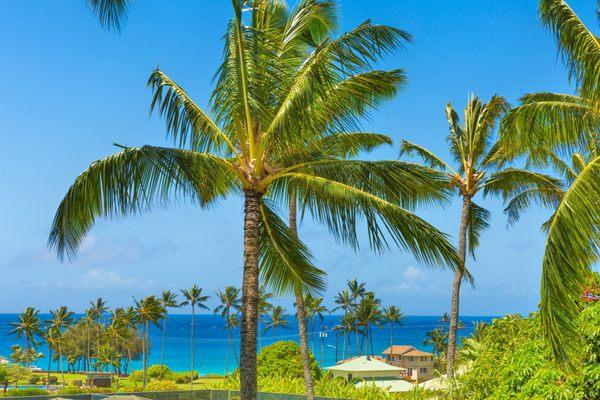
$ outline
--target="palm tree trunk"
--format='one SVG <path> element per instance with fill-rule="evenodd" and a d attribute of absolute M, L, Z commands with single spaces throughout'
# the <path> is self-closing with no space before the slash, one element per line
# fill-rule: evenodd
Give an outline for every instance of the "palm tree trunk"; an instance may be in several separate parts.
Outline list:
<path fill-rule="evenodd" d="M 459 302 L 460 290 L 463 274 L 461 270 L 456 270 L 453 284 L 451 308 L 451 314 L 449 326 L 448 339 L 446 374 L 449 379 L 454 378 L 454 370 L 457 338 L 456 337 L 459 312 Z M 468 222 L 468 218 L 471 204 L 471 197 L 464 195 L 459 232 L 459 259 L 463 268 L 466 266 L 466 235 Z"/>
<path fill-rule="evenodd" d="M 394 328 L 394 323 L 391 323 L 390 326 L 390 354 L 391 360 L 394 360 L 393 346 L 394 340 L 393 330 Z"/>
<path fill-rule="evenodd" d="M 162 338 L 161 355 L 160 361 L 161 369 L 161 380 L 162 380 L 164 372 L 164 355 L 165 351 L 166 335 L 166 314 L 165 317 L 163 321 Z"/>
<path fill-rule="evenodd" d="M 47 390 L 49 387 L 51 373 L 50 375 L 51 366 L 52 354 L 52 349 L 50 343 L 48 343 L 49 349 L 48 369 L 47 375 L 46 388 Z"/>
<path fill-rule="evenodd" d="M 244 228 L 244 264 L 242 288 L 242 302 L 240 374 L 240 390 L 241 400 L 257 400 L 257 381 L 256 360 L 257 330 L 259 295 L 259 275 L 258 260 L 260 211 L 261 195 L 253 190 L 245 190 L 245 202 L 244 211 L 245 215 Z"/>
<path fill-rule="evenodd" d="M 61 378 L 63 386 L 63 387 L 67 385 L 66 384 L 64 374 L 62 358 L 62 353 L 61 338 L 61 334 L 59 330 L 58 335 L 58 340 L 59 360 L 59 365 L 61 374 Z"/>
<path fill-rule="evenodd" d="M 90 328 L 88 323 L 87 328 L 87 370 L 88 372 L 91 371 L 91 345 L 90 340 L 91 342 L 90 335 Z"/>
<path fill-rule="evenodd" d="M 347 337 L 347 333 L 345 331 L 343 334 L 343 338 L 342 355 L 342 360 L 345 360 L 346 346 Z"/>
<path fill-rule="evenodd" d="M 297 312 L 297 318 L 300 342 L 301 358 L 303 366 L 303 373 L 306 391 L 306 396 L 307 400 L 314 400 L 314 392 L 310 366 L 310 357 L 308 345 L 306 319 L 306 315 L 303 295 L 300 288 L 295 288 L 295 292 Z M 289 211 L 289 226 L 291 231 L 296 238 L 298 237 L 297 230 L 297 223 L 296 200 L 294 195 L 290 196 Z"/>
<path fill-rule="evenodd" d="M 149 323 L 147 320 L 144 324 L 144 329 L 143 352 L 143 387 L 145 388 L 148 383 L 148 377 L 147 373 L 148 369 L 148 364 L 149 342 Z"/>
<path fill-rule="evenodd" d="M 191 361 L 190 382 L 190 389 L 193 390 L 194 380 L 194 372 L 195 364 L 194 366 L 195 358 L 195 348 L 194 337 L 195 319 L 194 304 L 192 304 L 192 311 L 191 332 Z"/>

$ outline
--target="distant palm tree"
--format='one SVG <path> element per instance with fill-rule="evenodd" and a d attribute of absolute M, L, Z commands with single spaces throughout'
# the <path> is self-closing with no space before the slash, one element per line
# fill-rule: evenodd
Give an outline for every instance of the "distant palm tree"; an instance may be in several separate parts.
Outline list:
<path fill-rule="evenodd" d="M 322 324 L 324 318 L 324 314 L 328 312 L 328 310 L 323 304 L 324 299 L 321 297 L 315 297 L 309 293 L 304 296 L 304 301 L 306 312 L 307 317 L 310 323 L 311 329 L 311 350 L 314 354 L 314 348 L 315 342 L 314 337 L 315 325 L 315 320 L 317 317 Z"/>
<path fill-rule="evenodd" d="M 354 330 L 356 326 L 355 316 L 354 313 L 347 313 L 340 319 L 339 324 L 339 328 L 343 333 L 344 337 L 342 349 L 342 359 L 346 359 L 346 351 L 349 346 L 350 348 L 350 340 L 346 340 Z M 349 358 L 352 355 L 351 351 L 348 351 Z"/>
<path fill-rule="evenodd" d="M 229 353 L 233 346 L 233 341 L 232 332 L 235 327 L 234 324 L 237 320 L 237 317 L 235 321 L 231 319 L 232 313 L 232 309 L 236 314 L 241 308 L 240 289 L 230 286 L 226 286 L 224 291 L 219 290 L 215 293 L 220 302 L 220 304 L 214 309 L 214 313 L 220 313 L 221 317 L 225 319 L 225 329 L 227 330 L 228 338 L 228 346 L 226 352 L 226 373 L 229 374 Z"/>
<path fill-rule="evenodd" d="M 102 319 L 103 315 L 108 311 L 108 307 L 106 302 L 100 297 L 94 302 L 90 302 L 90 306 L 89 310 L 90 316 L 94 324 L 93 324 L 95 332 L 96 346 L 96 351 L 98 351 L 100 347 L 100 331 L 96 328 L 103 326 Z"/>
<path fill-rule="evenodd" d="M 62 346 L 61 342 L 63 330 L 71 326 L 73 322 L 74 313 L 68 310 L 66 306 L 61 306 L 58 310 L 50 311 L 51 319 L 47 320 L 50 327 L 55 332 L 57 339 L 58 350 L 59 358 L 59 365 L 63 387 L 66 385 L 64 374 L 63 364 L 62 357 Z"/>
<path fill-rule="evenodd" d="M 189 289 L 181 290 L 185 300 L 181 305 L 190 305 L 192 313 L 191 326 L 191 361 L 190 384 L 192 391 L 193 389 L 194 382 L 195 360 L 195 308 L 210 310 L 204 303 L 208 300 L 210 296 L 203 295 L 201 288 L 195 284 Z"/>
<path fill-rule="evenodd" d="M 91 347 L 91 329 L 95 327 L 95 323 L 94 318 L 90 309 L 85 311 L 84 315 L 81 319 L 82 324 L 85 326 L 86 332 L 86 371 L 91 371 L 91 360 L 92 356 Z"/>
<path fill-rule="evenodd" d="M 382 321 L 390 325 L 390 341 L 391 355 L 393 359 L 394 333 L 394 328 L 396 325 L 400 325 L 404 316 L 401 310 L 398 306 L 393 305 L 383 309 L 382 316 Z"/>
<path fill-rule="evenodd" d="M 442 330 L 445 330 L 446 326 L 446 324 L 450 321 L 450 317 L 448 313 L 446 312 L 442 314 L 442 315 L 440 318 L 440 326 Z"/>
<path fill-rule="evenodd" d="M 46 389 L 48 389 L 50 383 L 51 369 L 52 357 L 53 349 L 57 347 L 57 334 L 56 330 L 51 327 L 47 327 L 46 331 L 43 333 L 43 337 L 47 344 L 48 348 L 48 368 L 46 380 Z"/>
<path fill-rule="evenodd" d="M 30 357 L 38 343 L 36 338 L 42 335 L 42 325 L 39 318 L 39 311 L 31 307 L 27 307 L 24 312 L 18 315 L 18 322 L 11 322 L 10 324 L 13 328 L 9 333 L 14 334 L 19 338 L 23 337 L 25 339 L 26 365 L 29 366 L 30 362 Z"/>
<path fill-rule="evenodd" d="M 448 346 L 448 334 L 440 328 L 435 328 L 427 333 L 425 339 L 423 342 L 424 345 L 433 347 L 433 353 L 439 358 L 446 353 Z"/>
<path fill-rule="evenodd" d="M 348 281 L 347 284 L 348 288 L 350 292 L 352 300 L 352 306 L 355 313 L 356 311 L 359 300 L 366 292 L 366 287 L 365 283 L 359 283 L 356 278 Z M 358 325 L 356 325 L 354 329 L 355 333 L 356 345 L 357 356 L 361 355 L 360 354 L 359 342 L 358 333 Z M 358 324 L 358 319 L 355 319 L 355 324 Z"/>
<path fill-rule="evenodd" d="M 134 307 L 136 315 L 136 321 L 142 325 L 144 342 L 143 349 L 143 386 L 145 387 L 148 382 L 147 369 L 148 371 L 148 359 L 150 347 L 149 328 L 150 323 L 159 326 L 159 321 L 165 318 L 165 310 L 160 301 L 154 296 L 149 296 L 139 300 L 134 300 L 135 305 Z"/>
<path fill-rule="evenodd" d="M 331 311 L 334 312 L 340 309 L 344 312 L 342 319 L 347 319 L 348 315 L 352 312 L 353 306 L 353 300 L 352 295 L 346 288 L 337 294 L 334 301 L 337 306 Z M 345 359 L 346 341 L 347 343 L 348 336 L 352 329 L 343 329 L 344 334 L 343 341 L 343 359 Z M 344 325 L 343 321 L 340 321 L 342 328 Z"/>
<path fill-rule="evenodd" d="M 125 309 L 117 309 L 118 318 L 121 322 L 128 330 L 133 331 L 131 336 L 137 336 L 137 332 L 138 316 L 134 307 L 130 306 Z M 126 372 L 132 361 L 132 341 L 127 341 L 124 343 L 127 353 L 127 365 L 124 367 Z"/>
<path fill-rule="evenodd" d="M 224 329 L 228 331 L 229 332 L 231 332 L 236 329 L 240 326 L 240 320 L 238 315 L 236 314 L 230 314 L 225 324 Z M 232 348 L 237 367 L 239 367 L 239 359 L 236 350 L 235 346 L 231 345 L 233 344 L 233 339 L 231 338 L 230 340 L 231 344 L 230 348 Z M 228 374 L 228 369 L 227 372 Z"/>
<path fill-rule="evenodd" d="M 290 327 L 289 325 L 288 316 L 285 311 L 283 307 L 278 305 L 272 308 L 271 312 L 268 316 L 267 324 L 264 328 L 264 333 L 271 329 L 275 331 L 280 328 L 286 329 Z"/>
<path fill-rule="evenodd" d="M 380 305 L 381 301 L 375 297 L 374 292 L 366 292 L 362 298 L 355 312 L 358 323 L 364 328 L 363 342 L 364 344 L 366 338 L 366 354 L 374 355 L 373 354 L 372 325 L 379 325 L 382 317 Z M 369 349 L 369 344 L 370 346 L 370 352 Z"/>
<path fill-rule="evenodd" d="M 111 320 L 104 332 L 104 334 L 107 343 L 106 350 L 108 361 L 106 364 L 112 365 L 114 368 L 116 373 L 120 373 L 120 361 L 122 357 L 120 350 L 125 342 L 130 338 L 130 332 L 128 322 L 123 318 L 125 311 L 121 308 L 116 308 L 112 314 Z"/>
<path fill-rule="evenodd" d="M 268 314 L 273 307 L 273 305 L 270 301 L 274 296 L 272 292 L 271 294 L 263 284 L 259 289 L 258 314 L 258 350 L 260 351 L 262 347 L 262 335 L 261 322 L 263 322 L 264 317 Z"/>
<path fill-rule="evenodd" d="M 166 290 L 162 292 L 160 300 L 161 304 L 165 311 L 165 318 L 163 319 L 162 334 L 161 359 L 160 357 L 161 373 L 161 380 L 164 372 L 164 357 L 166 342 L 166 337 L 167 317 L 169 308 L 176 308 L 181 305 L 177 302 L 177 294 L 170 291 L 171 290 Z"/>

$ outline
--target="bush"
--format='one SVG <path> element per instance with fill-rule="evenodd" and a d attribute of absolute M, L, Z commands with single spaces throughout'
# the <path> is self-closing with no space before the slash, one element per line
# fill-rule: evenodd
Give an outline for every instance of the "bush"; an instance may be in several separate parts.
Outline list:
<path fill-rule="evenodd" d="M 179 388 L 175 382 L 171 381 L 163 380 L 165 381 L 156 380 L 151 382 L 146 386 L 144 390 L 147 391 L 151 392 L 168 391 L 175 391 L 179 390 Z"/>
<path fill-rule="evenodd" d="M 191 376 L 193 376 L 193 379 L 196 380 L 198 379 L 199 375 L 197 371 L 193 371 L 193 373 L 188 371 L 189 372 L 185 372 L 174 374 L 176 383 L 181 384 L 189 383 L 190 381 Z"/>
<path fill-rule="evenodd" d="M 171 381 L 175 379 L 173 372 L 166 366 L 154 365 L 148 368 L 148 375 L 149 379 L 154 379 L 166 381 Z"/>
<path fill-rule="evenodd" d="M 262 349 L 257 359 L 257 373 L 259 378 L 270 377 L 276 378 L 297 379 L 303 378 L 303 370 L 301 358 L 300 348 L 296 342 L 290 341 L 280 341 Z M 311 354 L 311 374 L 314 380 L 318 380 L 321 376 L 321 371 L 313 356 Z"/>
<path fill-rule="evenodd" d="M 139 370 L 135 370 L 137 371 L 133 371 L 129 376 L 130 381 L 137 383 L 143 382 L 143 371 Z"/>
<path fill-rule="evenodd" d="M 36 383 L 37 385 L 40 380 L 40 376 L 33 374 L 29 380 L 29 384 L 35 385 Z"/>
<path fill-rule="evenodd" d="M 54 385 L 58 383 L 58 377 L 56 376 L 50 376 L 49 379 L 49 384 Z"/>
<path fill-rule="evenodd" d="M 84 392 L 85 391 L 81 388 L 74 386 L 66 386 L 58 391 L 57 393 L 62 394 L 83 394 Z"/>
<path fill-rule="evenodd" d="M 9 389 L 7 392 L 7 396 L 17 397 L 28 396 L 34 396 L 47 395 L 50 393 L 47 391 L 42 389 L 36 388 L 24 388 L 20 389 L 16 388 L 17 389 Z"/>

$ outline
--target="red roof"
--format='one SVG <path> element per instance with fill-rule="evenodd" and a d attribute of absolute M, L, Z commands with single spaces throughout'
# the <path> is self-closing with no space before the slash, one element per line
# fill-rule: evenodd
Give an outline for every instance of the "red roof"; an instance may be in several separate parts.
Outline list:
<path fill-rule="evenodd" d="M 413 346 L 401 345 L 394 345 L 389 347 L 385 350 L 383 352 L 384 355 L 392 354 L 397 355 L 401 355 L 410 351 L 416 351 L 416 350 Z"/>

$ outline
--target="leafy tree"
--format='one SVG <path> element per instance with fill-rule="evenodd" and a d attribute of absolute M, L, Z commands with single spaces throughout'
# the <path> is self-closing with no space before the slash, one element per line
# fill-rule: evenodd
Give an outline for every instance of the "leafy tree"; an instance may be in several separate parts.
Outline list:
<path fill-rule="evenodd" d="M 447 353 L 448 345 L 448 335 L 443 329 L 439 328 L 435 328 L 427 333 L 423 342 L 424 345 L 433 347 L 433 351 L 439 364 L 440 358 Z"/>
<path fill-rule="evenodd" d="M 267 346 L 259 353 L 257 361 L 258 365 L 258 377 L 276 377 L 292 379 L 297 378 L 303 378 L 303 371 L 301 359 L 300 349 L 297 343 L 292 341 L 280 341 L 268 346 Z M 322 373 L 311 353 L 311 374 L 313 379 L 318 379 Z"/>
<path fill-rule="evenodd" d="M 195 284 L 189 289 L 181 290 L 185 300 L 181 305 L 190 305 L 192 313 L 190 340 L 191 350 L 191 369 L 192 375 L 190 381 L 191 388 L 193 389 L 194 380 L 193 376 L 195 359 L 195 308 L 210 310 L 204 303 L 210 298 L 202 294 L 202 288 L 200 288 Z"/>
<path fill-rule="evenodd" d="M 503 122 L 501 135 L 511 156 L 516 157 L 523 153 L 544 158 L 545 149 L 561 151 L 586 147 L 598 141 L 600 86 L 600 44 L 597 37 L 580 19 L 564 0 L 539 0 L 539 11 L 542 23 L 555 37 L 560 55 L 567 66 L 569 78 L 575 86 L 576 95 L 549 93 L 536 93 L 523 96 L 520 105 L 509 112 Z M 597 229 L 600 216 L 600 205 L 596 200 L 600 195 L 600 157 L 598 156 L 588 162 L 563 196 L 549 225 L 542 267 L 540 318 L 544 335 L 548 338 L 555 360 L 563 367 L 569 367 L 570 355 L 578 352 L 581 344 L 576 325 L 577 310 L 575 300 L 581 295 L 586 276 L 598 258 L 599 240 Z"/>
<path fill-rule="evenodd" d="M 161 70 L 156 70 L 148 81 L 154 95 L 151 107 L 166 116 L 168 130 L 176 146 L 172 148 L 150 146 L 127 148 L 94 163 L 78 177 L 59 206 L 50 236 L 50 244 L 63 256 L 73 257 L 84 237 L 98 217 L 118 217 L 148 210 L 154 202 L 165 203 L 174 198 L 188 199 L 205 208 L 232 194 L 244 194 L 244 264 L 242 284 L 241 397 L 245 400 L 256 399 L 256 344 L 258 323 L 259 261 L 264 281 L 282 291 L 291 291 L 299 285 L 311 292 L 324 287 L 323 273 L 313 265 L 309 249 L 292 235 L 276 209 L 278 201 L 287 206 L 291 192 L 342 241 L 357 246 L 356 220 L 365 219 L 371 246 L 378 251 L 386 250 L 390 244 L 399 245 L 430 264 L 448 264 L 457 269 L 454 250 L 442 233 L 398 204 L 410 206 L 421 201 L 444 198 L 447 191 L 438 173 L 400 161 L 315 160 L 280 169 L 279 159 L 320 139 L 327 132 L 352 126 L 370 109 L 393 96 L 404 78 L 401 70 L 373 70 L 372 66 L 386 54 L 399 48 L 411 37 L 399 29 L 365 22 L 346 34 L 333 38 L 333 28 L 338 24 L 333 2 L 305 0 L 289 11 L 283 3 L 270 0 L 233 0 L 233 17 L 227 27 L 223 62 L 218 71 L 211 99 L 212 116 L 201 110 L 185 91 Z"/>
<path fill-rule="evenodd" d="M 170 291 L 171 290 L 166 290 L 162 292 L 160 300 L 162 306 L 165 311 L 165 318 L 163 319 L 162 334 L 161 358 L 160 365 L 164 367 L 164 357 L 166 342 L 166 337 L 167 317 L 169 308 L 176 308 L 181 306 L 177 301 L 177 294 Z"/>
<path fill-rule="evenodd" d="M 63 330 L 71 326 L 73 322 L 74 313 L 68 310 L 66 306 L 62 306 L 56 310 L 50 311 L 51 317 L 47 322 L 49 325 L 49 329 L 55 333 L 57 341 L 59 360 L 59 365 L 63 386 L 67 385 L 66 384 L 64 374 L 63 362 L 62 357 L 63 355 L 62 350 L 61 339 L 63 334 Z"/>
<path fill-rule="evenodd" d="M 10 325 L 13 329 L 9 333 L 16 335 L 17 338 L 24 338 L 25 342 L 25 353 L 24 351 L 25 358 L 23 362 L 28 366 L 34 361 L 33 356 L 38 353 L 35 350 L 38 344 L 37 340 L 42 334 L 41 323 L 39 317 L 39 311 L 31 307 L 27 307 L 24 312 L 18 315 L 18 322 L 11 322 Z"/>

